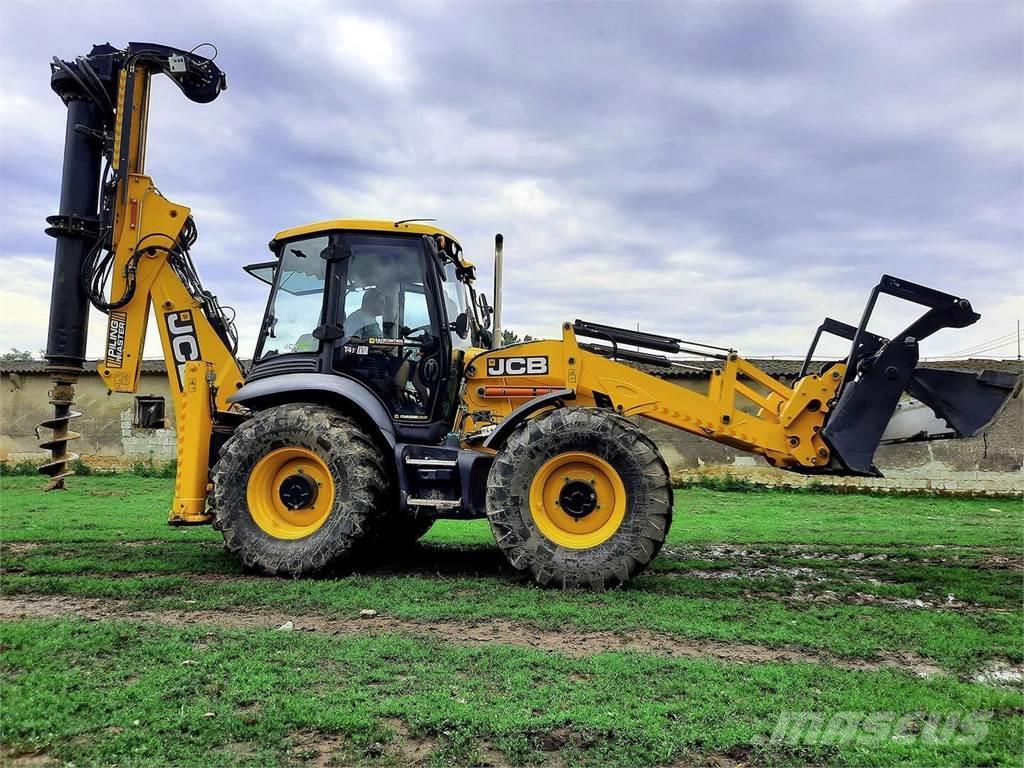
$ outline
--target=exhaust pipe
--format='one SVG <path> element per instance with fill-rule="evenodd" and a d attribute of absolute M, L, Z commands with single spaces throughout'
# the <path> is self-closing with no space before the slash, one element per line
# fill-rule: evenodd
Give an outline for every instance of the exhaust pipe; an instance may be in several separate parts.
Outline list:
<path fill-rule="evenodd" d="M 499 233 L 495 237 L 494 276 L 494 289 L 493 293 L 494 303 L 494 310 L 492 340 L 492 349 L 499 349 L 502 345 L 502 279 L 503 257 L 503 235 Z"/>

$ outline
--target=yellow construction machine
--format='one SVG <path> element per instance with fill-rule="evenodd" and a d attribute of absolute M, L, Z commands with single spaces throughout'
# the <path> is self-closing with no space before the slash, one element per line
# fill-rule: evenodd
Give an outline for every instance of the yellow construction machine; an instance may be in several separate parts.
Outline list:
<path fill-rule="evenodd" d="M 965 327 L 980 318 L 965 300 L 886 275 L 876 287 L 857 327 L 827 319 L 817 332 L 844 336 L 851 344 L 848 357 L 810 369 L 814 343 L 798 380 L 788 386 L 730 350 L 578 320 L 562 324 L 559 338 L 500 347 L 501 236 L 496 239 L 495 308 L 475 290 L 475 272 L 456 238 L 427 222 L 338 219 L 282 230 L 270 242 L 271 259 L 244 268 L 270 288 L 252 365 L 239 363 L 232 320 L 200 281 L 189 252 L 198 235 L 190 208 L 164 197 L 144 169 L 151 78 L 163 73 L 193 102 L 210 102 L 225 88 L 225 77 L 212 60 L 191 52 L 149 43 L 132 43 L 122 50 L 104 44 L 71 61 L 53 60 L 51 85 L 68 107 L 60 212 L 48 220 L 56 251 L 46 358 L 52 378 L 51 461 L 41 468 L 57 489 L 67 478 L 75 378 L 82 374 L 90 304 L 109 316 L 100 374 L 112 392 L 136 392 L 149 316 L 157 323 L 174 403 L 179 457 L 170 524 L 213 524 L 245 565 L 273 575 L 300 576 L 343 567 L 364 547 L 393 547 L 416 540 L 438 518 L 487 518 L 507 561 L 542 584 L 602 588 L 626 582 L 649 564 L 668 534 L 674 502 L 668 470 L 654 442 L 630 419 L 642 417 L 760 455 L 772 466 L 807 474 L 877 475 L 872 457 L 904 392 L 926 404 L 952 435 L 972 435 L 984 428 L 1020 387 L 1016 377 L 917 368 L 919 341 L 943 327 Z M 635 366 L 671 368 L 680 352 L 696 352 L 718 361 L 705 393 L 680 388 Z M 867 330 L 875 300 L 882 293 L 924 306 L 922 317 L 890 341 Z"/>

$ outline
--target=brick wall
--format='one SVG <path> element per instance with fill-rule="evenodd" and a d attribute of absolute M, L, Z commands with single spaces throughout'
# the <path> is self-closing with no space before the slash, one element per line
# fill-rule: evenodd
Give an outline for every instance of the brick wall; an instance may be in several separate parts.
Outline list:
<path fill-rule="evenodd" d="M 173 460 L 176 456 L 177 445 L 176 440 L 176 433 L 174 429 L 140 429 L 133 426 L 134 408 L 129 408 L 122 411 L 120 415 L 121 445 L 121 453 L 128 459 L 141 459 L 159 462 Z"/>

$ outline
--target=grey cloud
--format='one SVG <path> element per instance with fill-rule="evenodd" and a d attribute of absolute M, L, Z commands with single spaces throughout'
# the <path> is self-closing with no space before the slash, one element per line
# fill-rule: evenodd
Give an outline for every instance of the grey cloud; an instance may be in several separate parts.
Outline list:
<path fill-rule="evenodd" d="M 1019 292 L 1024 234 L 1024 96 L 1020 90 L 1023 10 L 1013 2 L 880 4 L 738 3 L 507 3 L 434 5 L 210 4 L 134 9 L 114 22 L 96 6 L 60 5 L 65 21 L 56 32 L 31 4 L 10 6 L 2 35 L 13 91 L 41 105 L 27 114 L 59 115 L 59 103 L 46 86 L 47 58 L 85 52 L 93 42 L 153 38 L 188 47 L 209 38 L 219 46 L 230 89 L 209 107 L 184 103 L 169 87 L 155 105 L 150 167 L 167 196 L 193 206 L 202 237 L 196 251 L 204 277 L 225 300 L 245 306 L 241 324 L 255 327 L 263 289 L 240 278 L 239 265 L 265 257 L 265 242 L 278 228 L 335 216 L 435 216 L 464 240 L 485 273 L 491 237 L 499 229 L 508 237 L 507 323 L 530 332 L 551 334 L 573 314 L 748 345 L 750 353 L 795 353 L 825 311 L 853 311 L 883 270 L 968 294 L 983 311 Z M 47 199 L 55 206 L 62 124 L 37 126 L 9 115 L 4 119 L 46 135 L 34 148 L 2 154 L 4 257 L 48 257 L 53 246 L 40 232 Z M 394 50 L 338 50 L 345 18 L 393 41 Z M 948 343 L 951 349 L 1013 330 L 986 324 Z M 680 265 L 680 250 L 701 254 Z"/>

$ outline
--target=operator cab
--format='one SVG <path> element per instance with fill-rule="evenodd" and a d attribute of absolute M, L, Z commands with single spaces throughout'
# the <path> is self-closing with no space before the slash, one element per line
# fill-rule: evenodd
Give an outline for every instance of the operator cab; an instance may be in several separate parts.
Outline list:
<path fill-rule="evenodd" d="M 478 312 L 485 304 L 477 300 L 472 286 L 474 267 L 464 260 L 461 245 L 447 233 L 423 223 L 342 220 L 315 224 L 279 233 L 269 245 L 277 260 L 246 267 L 247 272 L 272 285 L 249 380 L 285 373 L 330 373 L 354 379 L 370 390 L 384 404 L 396 427 L 407 438 L 437 440 L 450 430 L 454 417 L 464 352 L 472 347 L 487 348 L 491 343 Z"/>

